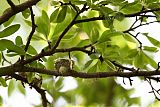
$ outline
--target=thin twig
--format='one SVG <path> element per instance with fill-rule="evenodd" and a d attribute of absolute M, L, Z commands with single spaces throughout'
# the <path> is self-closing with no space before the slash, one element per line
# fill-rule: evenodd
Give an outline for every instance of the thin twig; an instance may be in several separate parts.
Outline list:
<path fill-rule="evenodd" d="M 29 83 L 27 79 L 16 74 L 12 74 L 14 75 L 10 75 L 17 80 L 19 80 L 30 85 L 32 87 L 40 94 L 42 99 L 42 103 L 43 107 L 47 107 L 47 105 L 48 101 L 46 97 L 45 90 L 42 89 L 36 85 Z"/>
<path fill-rule="evenodd" d="M 28 37 L 28 39 L 24 49 L 25 51 L 26 52 L 27 52 L 31 39 L 34 33 L 37 26 L 36 26 L 34 18 L 34 14 L 32 8 L 33 7 L 30 7 L 31 17 L 32 25 L 32 29 Z M 21 60 L 25 59 L 24 58 L 24 56 L 21 56 Z"/>
<path fill-rule="evenodd" d="M 84 4 L 83 8 L 78 12 L 71 22 L 62 33 L 59 37 L 57 41 L 51 50 L 54 51 L 58 46 L 61 40 L 64 36 L 70 29 L 75 23 L 75 21 L 79 15 L 88 9 L 87 7 L 86 9 L 86 4 Z"/>
<path fill-rule="evenodd" d="M 79 51 L 83 52 L 87 54 L 93 53 L 95 53 L 90 50 L 86 50 L 86 48 L 88 48 L 94 45 L 96 42 L 92 44 L 91 44 L 81 47 L 76 47 L 61 49 L 56 49 L 53 51 L 51 50 L 47 51 L 43 51 L 35 56 L 32 57 L 32 58 L 25 60 L 21 62 L 22 65 L 32 62 L 41 58 L 45 56 L 53 55 L 53 54 L 61 52 L 68 52 Z"/>
<path fill-rule="evenodd" d="M 7 0 L 7 4 L 8 3 L 14 11 L 15 8 L 15 5 L 11 0 Z"/>
<path fill-rule="evenodd" d="M 140 33 L 139 31 L 136 35 L 135 37 L 132 33 L 128 32 L 128 34 L 135 38 L 138 42 L 140 46 L 139 47 L 141 50 L 142 48 L 142 43 L 137 37 Z"/>
<path fill-rule="evenodd" d="M 140 24 L 135 27 L 129 29 L 125 31 L 123 31 L 123 33 L 127 33 L 127 32 L 135 30 L 135 29 L 145 25 L 148 25 L 152 23 L 159 22 L 160 22 L 160 21 L 151 21 L 153 22 L 143 23 L 145 24 Z"/>

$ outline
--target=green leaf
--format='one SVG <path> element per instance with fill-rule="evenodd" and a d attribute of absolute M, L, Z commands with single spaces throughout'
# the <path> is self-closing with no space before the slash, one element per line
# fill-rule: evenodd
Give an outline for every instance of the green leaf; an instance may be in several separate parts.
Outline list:
<path fill-rule="evenodd" d="M 115 19 L 119 20 L 117 21 L 122 21 L 125 17 L 123 13 L 119 12 L 117 12 L 115 16 Z"/>
<path fill-rule="evenodd" d="M 90 60 L 85 64 L 84 69 L 85 69 L 89 67 L 93 61 L 94 60 Z"/>
<path fill-rule="evenodd" d="M 8 96 L 10 97 L 15 89 L 16 81 L 14 80 L 10 80 L 8 87 Z"/>
<path fill-rule="evenodd" d="M 17 53 L 20 55 L 25 55 L 25 51 L 23 50 L 24 49 L 16 45 L 12 45 L 12 46 L 6 48 Z"/>
<path fill-rule="evenodd" d="M 50 21 L 48 16 L 46 12 L 46 11 L 43 10 L 42 12 L 42 16 L 38 17 L 36 22 L 37 26 L 38 26 L 36 30 L 41 33 L 45 35 L 46 39 L 49 34 L 50 30 Z"/>
<path fill-rule="evenodd" d="M 112 33 L 111 32 L 110 30 L 107 30 L 103 32 L 98 41 L 101 43 L 105 42 L 110 41 L 110 36 L 108 35 Z"/>
<path fill-rule="evenodd" d="M 30 15 L 30 11 L 31 10 L 27 9 L 23 11 L 22 10 L 22 14 L 25 19 L 27 19 Z"/>
<path fill-rule="evenodd" d="M 0 50 L 2 51 L 6 49 L 6 48 L 11 51 L 13 51 L 19 54 L 20 55 L 25 55 L 25 51 L 20 47 L 14 44 L 12 41 L 4 39 L 1 39 L 0 42 L 0 46 L 4 46 L 2 47 L 4 48 L 1 47 Z"/>
<path fill-rule="evenodd" d="M 99 38 L 99 32 L 97 28 L 93 28 L 91 31 L 91 35 L 89 36 L 92 43 L 96 42 Z"/>
<path fill-rule="evenodd" d="M 13 16 L 7 21 L 3 23 L 4 27 L 6 27 L 10 25 L 13 21 L 15 17 L 15 15 Z"/>
<path fill-rule="evenodd" d="M 55 6 L 60 4 L 60 2 L 56 1 L 51 1 L 50 5 L 51 3 L 51 6 Z"/>
<path fill-rule="evenodd" d="M 100 72 L 106 72 L 108 68 L 108 67 L 105 61 L 102 62 L 98 61 L 97 65 L 97 69 L 98 68 Z"/>
<path fill-rule="evenodd" d="M 37 53 L 36 49 L 30 45 L 29 46 L 27 52 L 32 55 L 36 55 Z"/>
<path fill-rule="evenodd" d="M 14 24 L 16 25 L 12 25 L 8 27 L 2 31 L 0 33 L 0 38 L 6 37 L 11 35 L 15 33 L 20 27 L 20 24 Z"/>
<path fill-rule="evenodd" d="M 130 3 L 128 3 L 124 6 L 122 7 L 120 11 L 123 13 L 128 14 L 136 13 L 137 12 L 141 11 L 142 7 L 142 4 L 137 1 Z"/>
<path fill-rule="evenodd" d="M 130 42 L 137 43 L 135 39 L 136 38 L 132 38 L 134 37 L 128 34 L 124 34 L 123 36 L 125 39 L 126 40 Z"/>
<path fill-rule="evenodd" d="M 160 8 L 160 3 L 154 3 L 151 1 L 153 3 L 149 3 L 148 8 L 150 8 L 152 10 L 153 9 Z M 160 12 L 159 11 L 156 11 L 152 13 L 155 14 L 158 21 L 159 19 L 160 21 Z"/>
<path fill-rule="evenodd" d="M 150 64 L 153 68 L 157 69 L 158 68 L 158 64 L 156 63 L 154 59 L 146 54 L 144 54 L 144 58 L 147 60 L 148 64 Z"/>
<path fill-rule="evenodd" d="M 157 40 L 151 37 L 146 34 L 144 34 L 151 43 L 155 46 L 160 47 L 160 42 Z"/>
<path fill-rule="evenodd" d="M 50 22 L 51 22 L 55 23 L 58 15 L 59 9 L 58 7 L 54 12 L 53 11 L 50 17 Z"/>
<path fill-rule="evenodd" d="M 83 23 L 83 31 L 87 33 L 88 36 L 90 36 L 91 32 L 95 25 L 94 26 L 93 22 L 85 22 L 87 23 Z M 84 19 L 88 18 L 84 16 L 83 19 Z"/>
<path fill-rule="evenodd" d="M 55 22 L 59 23 L 63 22 L 66 16 L 67 10 L 67 6 L 63 6 L 59 13 L 57 17 L 57 21 Z"/>
<path fill-rule="evenodd" d="M 89 72 L 96 72 L 97 70 L 97 62 L 95 65 L 90 67 L 88 71 Z"/>
<path fill-rule="evenodd" d="M 0 82 L 3 87 L 7 87 L 7 84 L 4 78 L 0 77 Z"/>
<path fill-rule="evenodd" d="M 142 51 L 139 51 L 135 58 L 134 63 L 134 65 L 138 68 L 144 68 L 145 64 L 144 57 L 142 56 L 144 56 Z"/>
<path fill-rule="evenodd" d="M 112 30 L 113 26 L 113 18 L 112 20 L 109 16 L 105 16 L 105 20 L 102 20 L 104 27 L 109 28 L 111 28 Z"/>
<path fill-rule="evenodd" d="M 58 34 L 60 34 L 66 27 L 71 21 L 71 15 L 68 14 L 64 21 L 60 23 L 57 24 L 54 30 L 54 32 L 52 36 L 55 40 L 56 36 L 58 39 Z"/>
<path fill-rule="evenodd" d="M 127 56 L 128 58 L 132 58 L 136 57 L 137 53 L 138 55 L 138 50 L 137 49 L 133 49 L 129 51 Z"/>
<path fill-rule="evenodd" d="M 114 71 L 116 70 L 116 69 L 113 63 L 109 61 L 109 60 L 105 58 L 105 60 L 104 60 L 109 67 Z"/>
<path fill-rule="evenodd" d="M 18 82 L 18 89 L 24 96 L 25 94 L 25 89 L 21 82 Z"/>
<path fill-rule="evenodd" d="M 103 6 L 98 10 L 100 11 L 100 15 L 108 16 L 110 14 L 114 12 L 112 9 L 104 6 Z"/>
<path fill-rule="evenodd" d="M 145 46 L 143 46 L 143 50 L 151 52 L 157 52 L 159 50 L 155 47 Z"/>
<path fill-rule="evenodd" d="M 9 57 L 13 57 L 19 55 L 16 53 L 6 53 L 8 54 L 4 54 Z"/>
<path fill-rule="evenodd" d="M 101 43 L 106 42 L 111 40 L 111 37 L 121 35 L 123 35 L 123 33 L 119 32 L 112 32 L 109 30 L 105 30 L 107 31 L 104 31 L 98 41 Z"/>
<path fill-rule="evenodd" d="M 19 46 L 23 45 L 23 41 L 21 37 L 22 36 L 17 36 L 15 42 L 17 46 Z"/>
<path fill-rule="evenodd" d="M 43 35 L 38 34 L 34 34 L 32 37 L 32 41 L 41 41 L 39 40 L 47 41 L 41 36 Z"/>
<path fill-rule="evenodd" d="M 24 21 L 27 25 L 31 27 L 32 26 L 32 22 L 28 20 L 24 19 Z"/>
<path fill-rule="evenodd" d="M 3 102 L 3 99 L 0 95 L 0 106 L 4 107 L 2 106 Z"/>
<path fill-rule="evenodd" d="M 2 60 L 2 52 L 0 52 L 0 64 Z"/>
<path fill-rule="evenodd" d="M 81 40 L 77 46 L 82 47 L 82 46 L 86 46 L 86 45 L 90 44 L 90 43 L 89 39 L 84 39 L 86 40 Z"/>

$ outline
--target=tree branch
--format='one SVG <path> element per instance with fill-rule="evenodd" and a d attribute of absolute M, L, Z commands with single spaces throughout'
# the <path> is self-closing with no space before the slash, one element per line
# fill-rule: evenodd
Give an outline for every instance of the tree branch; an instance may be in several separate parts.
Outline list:
<path fill-rule="evenodd" d="M 11 0 L 7 0 L 8 3 L 14 11 L 15 8 L 15 5 Z"/>
<path fill-rule="evenodd" d="M 136 72 L 122 72 L 114 71 L 98 72 L 92 73 L 82 72 L 78 72 L 73 70 L 66 73 L 62 74 L 55 70 L 49 70 L 37 68 L 29 67 L 18 65 L 11 65 L 13 66 L 9 66 L 0 68 L 0 76 L 12 75 L 16 72 L 37 72 L 37 73 L 50 75 L 57 76 L 61 76 L 65 77 L 69 76 L 83 78 L 99 78 L 116 77 L 128 77 L 126 78 L 140 76 L 147 77 L 156 75 L 160 75 L 160 69 L 158 72 L 157 70 L 149 71 L 144 70 L 144 71 L 137 70 Z"/>
<path fill-rule="evenodd" d="M 29 0 L 21 4 L 17 5 L 15 5 L 14 9 L 10 8 L 6 9 L 6 10 L 2 16 L 0 16 L 0 25 L 5 22 L 9 20 L 12 16 L 17 14 L 17 13 L 21 12 L 30 7 L 34 5 L 40 1 L 41 0 Z"/>
<path fill-rule="evenodd" d="M 140 14 L 151 12 L 160 11 L 160 8 L 156 8 L 156 9 L 147 10 L 135 13 L 131 14 L 124 14 L 125 17 L 133 17 L 137 16 L 146 17 L 157 17 L 153 15 L 142 15 Z M 101 20 L 105 20 L 105 16 L 100 16 L 98 17 L 94 17 L 85 19 L 77 20 L 76 19 L 75 24 L 86 22 L 94 21 Z M 112 15 L 111 17 L 113 17 Z"/>
<path fill-rule="evenodd" d="M 21 62 L 19 62 L 23 65 L 28 64 L 26 63 L 30 63 L 41 58 L 45 56 L 49 56 L 55 54 L 55 53 L 64 52 L 65 52 L 80 51 L 85 53 L 88 54 L 95 53 L 91 51 L 93 50 L 86 50 L 86 48 L 92 47 L 96 42 L 92 44 L 91 44 L 81 47 L 76 47 L 61 49 L 56 49 L 53 51 L 51 50 L 47 51 L 43 51 L 40 53 L 36 55 L 29 59 L 25 60 Z"/>
<path fill-rule="evenodd" d="M 58 46 L 61 40 L 64 36 L 70 29 L 75 23 L 75 21 L 79 15 L 88 9 L 87 7 L 86 9 L 86 4 L 84 4 L 83 8 L 78 12 L 71 22 L 62 33 L 59 37 L 53 48 L 50 50 L 54 51 Z"/>
<path fill-rule="evenodd" d="M 136 13 L 130 14 L 126 14 L 125 17 L 133 17 L 138 16 L 144 13 L 155 12 L 156 11 L 160 11 L 160 8 L 154 8 L 156 9 L 144 10 Z"/>
<path fill-rule="evenodd" d="M 36 26 L 34 18 L 34 14 L 32 8 L 33 7 L 30 7 L 31 17 L 32 25 L 32 29 L 28 37 L 28 39 L 24 49 L 25 51 L 26 52 L 27 52 L 31 39 L 34 33 L 37 26 Z M 24 58 L 24 56 L 21 56 L 21 60 L 25 59 Z"/>

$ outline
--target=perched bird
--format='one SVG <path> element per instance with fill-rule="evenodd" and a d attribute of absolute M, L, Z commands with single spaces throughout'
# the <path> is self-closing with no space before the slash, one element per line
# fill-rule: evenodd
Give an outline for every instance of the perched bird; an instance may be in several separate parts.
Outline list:
<path fill-rule="evenodd" d="M 56 59 L 55 66 L 56 70 L 61 73 L 64 73 L 68 72 L 73 69 L 74 61 L 70 59 L 58 59 L 57 61 Z"/>

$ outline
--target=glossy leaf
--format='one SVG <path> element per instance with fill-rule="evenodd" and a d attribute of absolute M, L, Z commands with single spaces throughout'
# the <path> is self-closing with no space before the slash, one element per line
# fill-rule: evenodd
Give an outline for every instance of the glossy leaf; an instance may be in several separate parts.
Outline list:
<path fill-rule="evenodd" d="M 2 31 L 0 31 L 0 38 L 6 37 L 11 35 L 15 33 L 20 27 L 20 24 L 14 24 L 16 25 L 12 25 L 6 28 Z"/>

